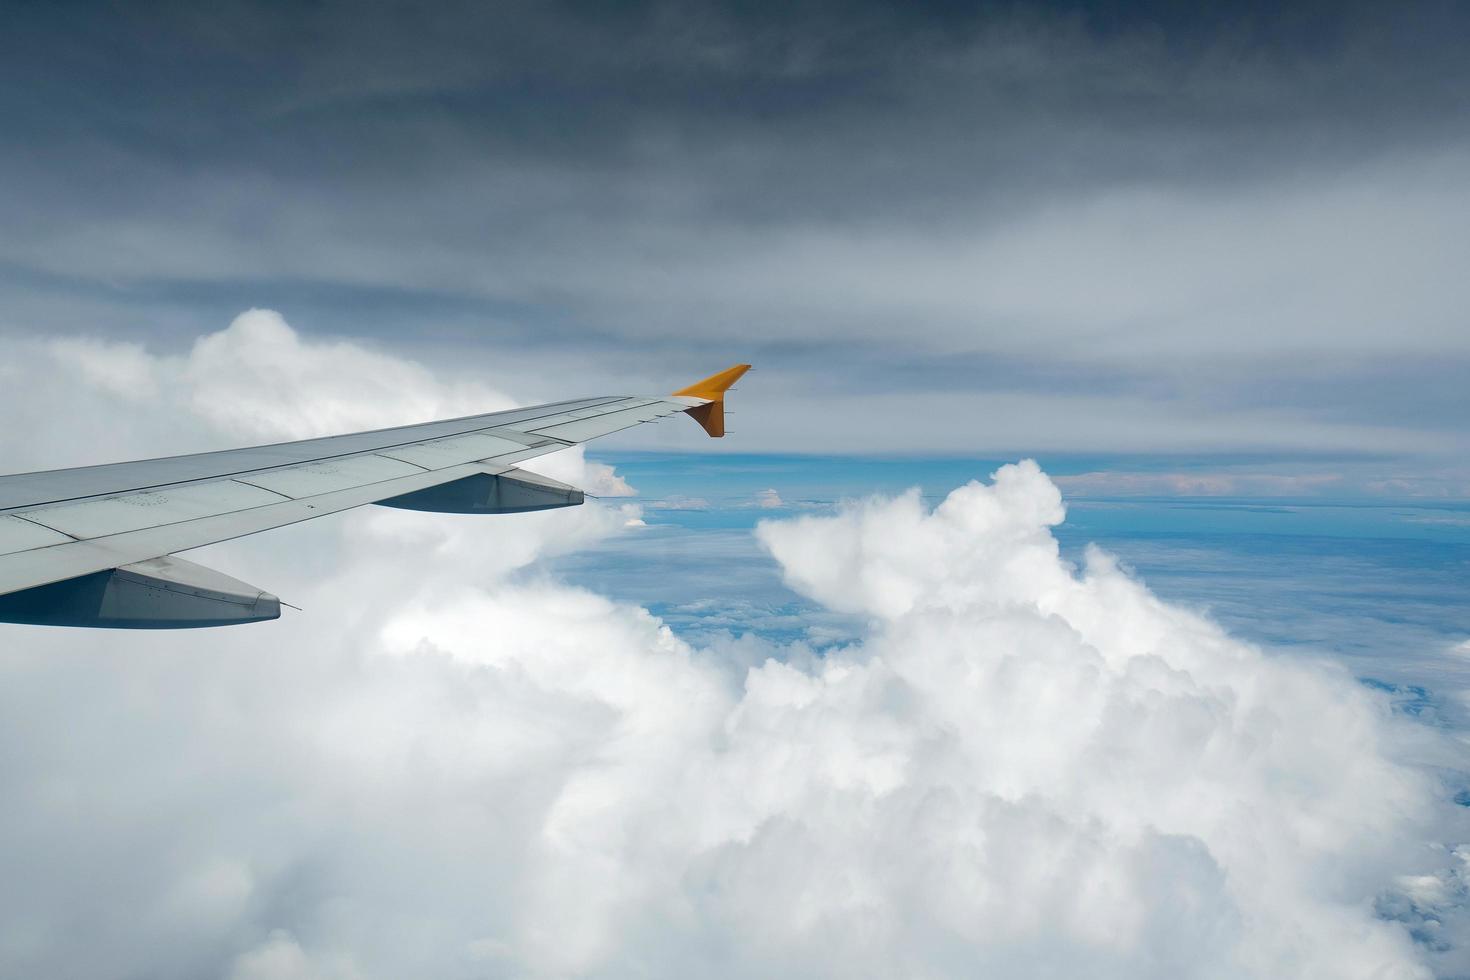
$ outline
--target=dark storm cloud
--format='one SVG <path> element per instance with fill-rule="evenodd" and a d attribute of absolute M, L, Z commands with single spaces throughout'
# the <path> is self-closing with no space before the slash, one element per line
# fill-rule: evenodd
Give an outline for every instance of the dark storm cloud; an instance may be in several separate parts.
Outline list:
<path fill-rule="evenodd" d="M 947 124 L 1011 121 L 1033 114 L 1038 131 L 1089 115 L 1130 132 L 1171 127 L 1216 128 L 1224 139 L 1310 121 L 1304 144 L 1344 124 L 1352 141 L 1442 121 L 1461 107 L 1465 73 L 1454 44 L 1468 19 L 1450 5 L 1375 13 L 1375 7 L 1232 5 L 1214 13 L 1197 5 L 978 6 L 969 10 L 870 4 L 720 5 L 678 4 L 558 5 L 525 4 L 101 6 L 59 4 L 13 7 L 6 41 L 7 119 L 31 139 L 107 143 L 142 155 L 202 164 L 235 162 L 246 151 L 255 167 L 287 173 L 348 164 L 362 176 L 409 163 L 445 170 L 465 162 L 444 150 L 490 149 L 520 159 L 566 158 L 595 170 L 638 160 L 650 135 L 706 137 L 722 143 L 795 135 L 798 162 L 844 128 L 863 129 L 877 147 L 886 131 L 943 134 Z M 942 148 L 1003 160 L 998 134 L 962 127 L 949 133 Z M 923 149 L 892 141 L 886 148 L 920 163 Z M 459 145 L 441 135 L 452 121 Z"/>
<path fill-rule="evenodd" d="M 92 329 L 170 343 L 217 327 L 247 305 L 278 306 L 304 330 L 368 333 L 448 359 L 480 342 L 577 356 L 703 364 L 711 347 L 779 364 L 797 386 L 820 387 L 837 348 L 844 378 L 888 368 L 885 385 L 966 394 L 970 389 L 1156 398 L 1197 411 L 1279 408 L 1364 423 L 1381 420 L 1377 407 L 1346 400 L 1312 365 L 1328 363 L 1384 392 L 1394 421 L 1437 413 L 1404 408 L 1417 388 L 1431 405 L 1453 404 L 1453 378 L 1470 357 L 1462 335 L 1465 179 L 1468 71 L 1456 46 L 1470 22 L 1461 5 L 1075 4 L 233 4 L 197 5 L 11 4 L 0 37 L 0 224 L 0 321 L 14 329 Z M 1432 366 L 1373 374 L 1383 360 Z"/>
<path fill-rule="evenodd" d="M 1194 5 L 909 8 L 874 4 L 802 5 L 242 5 L 107 7 L 62 4 L 14 7 L 4 57 L 9 171 L 44 193 L 16 196 L 73 215 L 166 209 L 203 170 L 228 176 L 238 196 L 267 199 L 277 184 L 326 192 L 328 208 L 361 209 L 386 225 L 422 201 L 412 182 L 551 166 L 582 182 L 560 182 L 552 201 L 488 198 L 457 205 L 501 222 L 500 233 L 545 229 L 564 210 L 622 216 L 653 206 L 741 224 L 786 223 L 795 213 L 848 223 L 952 217 L 956 199 L 1003 211 L 1042 193 L 1115 180 L 1228 178 L 1341 154 L 1372 155 L 1415 133 L 1441 139 L 1447 118 L 1463 119 L 1465 71 L 1449 39 L 1459 34 L 1453 7 L 1378 19 L 1331 4 L 1278 15 L 1253 5 L 1187 15 Z"/>

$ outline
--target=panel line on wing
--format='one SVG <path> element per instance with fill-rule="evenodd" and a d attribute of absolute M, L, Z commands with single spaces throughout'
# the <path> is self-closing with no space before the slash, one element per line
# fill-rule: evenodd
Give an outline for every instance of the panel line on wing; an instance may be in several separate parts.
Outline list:
<path fill-rule="evenodd" d="M 374 457 L 399 462 L 412 467 L 421 472 L 433 472 L 437 467 L 426 466 L 408 459 L 403 459 L 398 456 L 392 455 L 390 450 L 384 450 L 369 454 Z"/>
<path fill-rule="evenodd" d="M 69 543 L 78 539 L 66 533 L 20 516 L 20 515 L 0 515 L 0 553 L 9 554 Z"/>
<path fill-rule="evenodd" d="M 187 484 L 166 490 L 138 492 L 86 499 L 47 506 L 21 512 L 18 516 L 78 539 L 90 539 L 122 532 L 175 523 L 279 503 L 290 498 L 274 491 L 227 479 Z"/>

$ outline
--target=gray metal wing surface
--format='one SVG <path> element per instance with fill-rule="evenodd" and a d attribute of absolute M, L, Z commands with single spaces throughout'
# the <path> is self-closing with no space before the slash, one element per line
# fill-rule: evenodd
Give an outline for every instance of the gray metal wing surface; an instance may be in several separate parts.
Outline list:
<path fill-rule="evenodd" d="M 596 397 L 381 430 L 240 449 L 0 477 L 0 622 L 140 628 L 175 628 L 249 622 L 279 617 L 279 600 L 269 593 L 179 558 L 174 553 L 371 503 L 422 510 L 475 514 L 518 512 L 581 504 L 582 491 L 518 469 L 515 464 L 623 429 L 687 411 L 713 435 L 723 435 L 723 392 L 746 368 L 740 365 L 666 398 Z"/>

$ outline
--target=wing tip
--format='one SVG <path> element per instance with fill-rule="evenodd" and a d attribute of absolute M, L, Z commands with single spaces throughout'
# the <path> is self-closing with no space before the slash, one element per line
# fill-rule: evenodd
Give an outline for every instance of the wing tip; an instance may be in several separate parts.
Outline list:
<path fill-rule="evenodd" d="M 751 364 L 735 364 L 722 371 L 694 383 L 673 393 L 673 395 L 706 398 L 712 401 L 719 401 L 725 392 L 742 376 L 751 368 Z"/>
<path fill-rule="evenodd" d="M 672 393 L 676 396 L 686 396 L 704 399 L 704 404 L 688 408 L 684 410 L 699 423 L 711 438 L 721 438 L 725 435 L 724 416 L 724 397 L 727 390 L 750 369 L 752 365 L 742 363 L 733 366 Z"/>

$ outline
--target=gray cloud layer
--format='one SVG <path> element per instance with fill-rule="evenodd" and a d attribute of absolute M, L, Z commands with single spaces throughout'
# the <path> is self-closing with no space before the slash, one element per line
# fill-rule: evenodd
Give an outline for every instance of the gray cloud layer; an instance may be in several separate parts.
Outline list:
<path fill-rule="evenodd" d="M 736 356 L 771 367 L 775 390 L 819 393 L 850 422 L 842 432 L 750 422 L 745 445 L 895 449 L 919 439 L 922 448 L 1354 448 L 1442 454 L 1463 450 L 1466 327 L 1470 145 L 1463 91 L 1470 77 L 1455 47 L 1468 18 L 1456 5 L 1237 6 L 1218 14 L 1170 4 L 914 10 L 890 5 L 380 5 L 232 6 L 155 8 L 34 7 L 15 10 L 0 46 L 7 152 L 0 156 L 0 323 L 18 331 L 84 328 L 178 344 L 253 305 L 279 307 L 306 331 L 369 334 L 442 364 L 499 351 L 504 362 L 657 384 Z M 864 393 L 925 396 L 878 413 Z"/>

